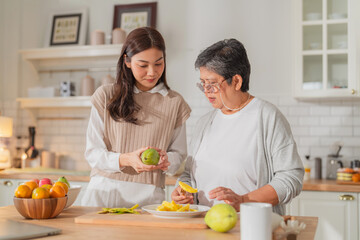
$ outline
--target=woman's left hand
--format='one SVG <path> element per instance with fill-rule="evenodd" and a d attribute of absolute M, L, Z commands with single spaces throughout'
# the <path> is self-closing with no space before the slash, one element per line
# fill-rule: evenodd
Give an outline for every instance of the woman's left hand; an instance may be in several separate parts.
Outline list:
<path fill-rule="evenodd" d="M 160 156 L 160 159 L 156 167 L 158 168 L 156 169 L 162 169 L 160 170 L 166 171 L 170 165 L 170 162 L 168 160 L 168 156 L 166 152 L 167 151 L 162 150 L 158 148 L 153 148 L 158 151 Z"/>
<path fill-rule="evenodd" d="M 221 187 L 217 187 L 209 192 L 209 198 L 211 199 L 215 199 L 220 201 L 222 200 L 226 203 L 234 207 L 237 212 L 241 211 L 240 210 L 240 203 L 242 203 L 242 196 L 240 195 L 238 195 L 230 189 L 229 188 Z"/>

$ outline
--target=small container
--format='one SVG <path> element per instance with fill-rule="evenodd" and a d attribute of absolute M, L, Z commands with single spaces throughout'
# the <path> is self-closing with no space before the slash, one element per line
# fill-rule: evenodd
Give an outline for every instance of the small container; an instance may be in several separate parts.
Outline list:
<path fill-rule="evenodd" d="M 125 41 L 126 37 L 126 33 L 123 29 L 119 28 L 115 28 L 112 32 L 112 44 L 123 44 Z"/>
<path fill-rule="evenodd" d="M 322 179 L 322 159 L 318 157 L 316 158 L 315 159 L 315 163 L 314 170 L 315 174 L 314 178 L 317 179 Z"/>
<path fill-rule="evenodd" d="M 109 74 L 108 74 L 101 79 L 101 84 L 104 85 L 111 84 L 115 83 L 115 79 Z"/>
<path fill-rule="evenodd" d="M 91 33 L 90 45 L 101 45 L 105 44 L 105 33 L 103 31 L 99 30 L 96 30 Z"/>
<path fill-rule="evenodd" d="M 88 75 L 84 77 L 81 82 L 81 96 L 90 96 L 94 93 L 95 89 L 95 80 L 90 76 Z"/>

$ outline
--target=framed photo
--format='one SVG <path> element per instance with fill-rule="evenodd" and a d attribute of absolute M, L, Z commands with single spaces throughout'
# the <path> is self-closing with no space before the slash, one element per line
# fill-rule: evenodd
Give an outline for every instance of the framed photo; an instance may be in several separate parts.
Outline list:
<path fill-rule="evenodd" d="M 57 12 L 50 15 L 45 42 L 45 47 L 68 45 L 85 45 L 88 18 L 87 13 L 87 9 L 82 9 L 80 10 L 76 10 Z"/>
<path fill-rule="evenodd" d="M 157 2 L 152 2 L 148 3 L 131 4 L 123 5 L 115 5 L 114 10 L 114 15 L 113 28 L 122 28 L 127 34 L 136 28 L 141 27 L 149 26 L 150 27 L 156 27 L 156 22 Z"/>

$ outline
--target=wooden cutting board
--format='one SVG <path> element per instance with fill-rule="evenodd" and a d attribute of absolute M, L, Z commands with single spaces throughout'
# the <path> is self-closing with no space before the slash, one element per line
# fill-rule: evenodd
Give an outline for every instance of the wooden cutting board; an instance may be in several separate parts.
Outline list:
<path fill-rule="evenodd" d="M 178 228 L 203 229 L 208 228 L 204 221 L 204 217 L 185 218 L 179 219 L 169 219 L 161 218 L 157 217 L 145 212 L 140 213 L 142 214 L 121 214 L 117 215 L 107 214 L 102 214 L 92 213 L 80 216 L 75 218 L 75 223 L 92 224 L 116 225 L 129 226 L 142 226 L 155 227 Z"/>

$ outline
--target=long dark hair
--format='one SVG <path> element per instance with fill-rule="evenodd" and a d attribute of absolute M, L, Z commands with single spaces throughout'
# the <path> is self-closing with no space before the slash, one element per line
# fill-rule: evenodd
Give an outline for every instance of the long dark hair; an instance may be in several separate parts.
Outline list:
<path fill-rule="evenodd" d="M 163 53 L 165 66 L 164 71 L 157 84 L 163 83 L 167 89 L 170 89 L 167 84 L 166 79 L 166 66 L 165 43 L 163 37 L 156 29 L 148 27 L 141 27 L 143 28 L 138 28 L 130 32 L 126 39 L 121 51 L 117 66 L 117 73 L 115 87 L 115 93 L 107 107 L 112 118 L 116 121 L 122 120 L 129 123 L 138 124 L 137 119 L 134 115 L 140 110 L 140 106 L 134 101 L 134 86 L 136 82 L 131 69 L 126 67 L 125 61 L 130 62 L 132 57 L 138 53 L 154 47 L 162 51 Z"/>

